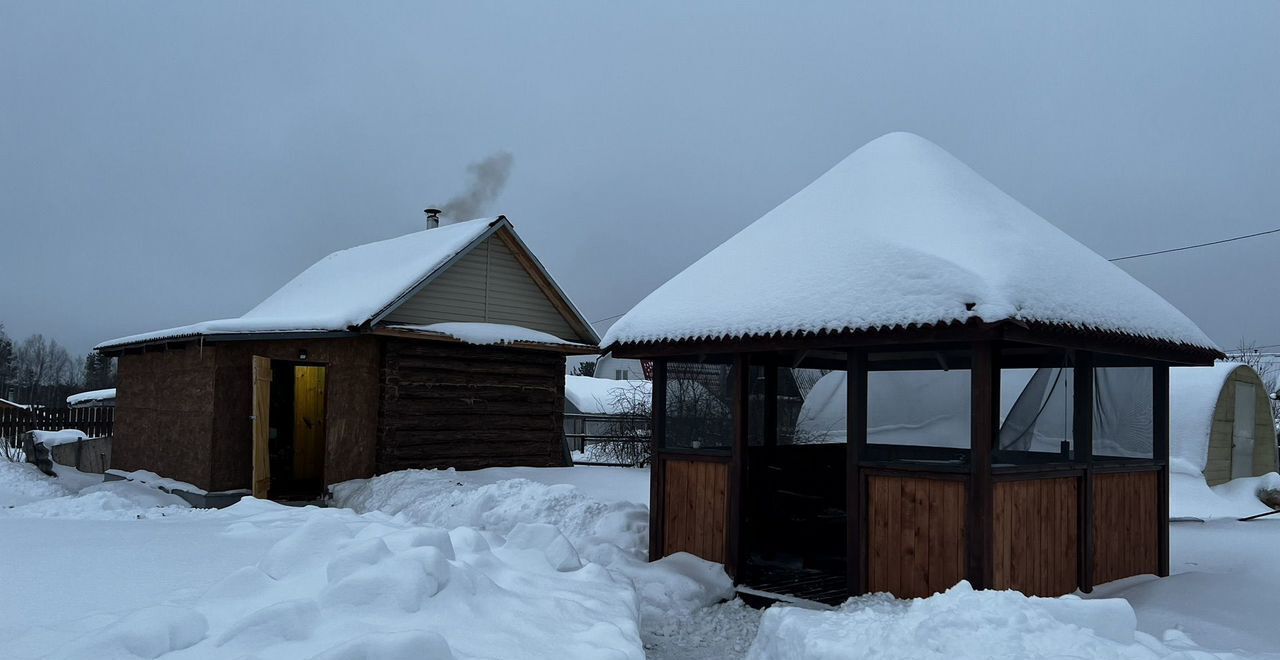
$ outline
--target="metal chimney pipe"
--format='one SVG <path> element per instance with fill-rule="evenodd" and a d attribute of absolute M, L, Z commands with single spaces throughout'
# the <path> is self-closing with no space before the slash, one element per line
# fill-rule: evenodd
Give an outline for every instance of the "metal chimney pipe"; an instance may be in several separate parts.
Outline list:
<path fill-rule="evenodd" d="M 438 209 L 432 208 L 423 209 L 427 217 L 427 229 L 433 229 L 439 227 L 440 221 L 439 214 L 442 212 Z"/>

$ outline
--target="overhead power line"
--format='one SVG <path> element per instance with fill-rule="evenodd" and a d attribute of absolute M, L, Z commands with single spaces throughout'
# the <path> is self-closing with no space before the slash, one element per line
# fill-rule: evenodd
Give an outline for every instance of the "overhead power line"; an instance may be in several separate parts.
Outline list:
<path fill-rule="evenodd" d="M 1280 228 L 1273 229 L 1240 236 L 1173 248 L 1129 255 L 1108 259 L 1113 262 L 1146 257 L 1194 249 L 1227 243 L 1259 237 L 1272 234 L 1280 233 Z M 612 320 L 623 316 L 625 312 L 590 321 L 593 326 L 597 324 Z M 1273 346 L 1265 346 L 1259 348 L 1270 348 Z"/>
<path fill-rule="evenodd" d="M 1109 259 L 1109 261 L 1115 262 L 1125 260 L 1158 255 L 1210 246 L 1253 238 L 1271 234 L 1280 233 L 1280 228 L 1276 228 L 1270 230 L 1229 238 L 1174 248 L 1130 255 Z"/>

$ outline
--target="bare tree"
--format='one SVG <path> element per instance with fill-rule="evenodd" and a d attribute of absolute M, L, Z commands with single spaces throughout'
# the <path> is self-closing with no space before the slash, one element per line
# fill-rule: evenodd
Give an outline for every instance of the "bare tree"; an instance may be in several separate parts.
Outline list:
<path fill-rule="evenodd" d="M 1277 397 L 1280 390 L 1280 355 L 1261 351 L 1256 342 L 1242 341 L 1239 348 L 1227 352 L 1228 359 L 1235 362 L 1240 362 L 1251 367 L 1260 375 L 1269 395 L 1269 399 L 1271 403 L 1273 419 L 1280 419 L 1280 401 Z"/>
<path fill-rule="evenodd" d="M 73 362 L 68 352 L 54 340 L 46 340 L 41 333 L 29 337 L 20 344 L 16 352 L 16 369 L 19 388 L 24 391 L 28 403 L 56 403 L 56 401 L 47 401 L 51 392 L 56 395 L 59 388 L 65 389 L 74 379 Z"/>
<path fill-rule="evenodd" d="M 639 467 L 647 466 L 651 460 L 650 431 L 652 389 L 646 381 L 616 381 L 618 385 L 610 390 L 612 396 L 611 409 L 612 414 L 601 435 L 610 438 L 583 448 L 593 461 Z"/>

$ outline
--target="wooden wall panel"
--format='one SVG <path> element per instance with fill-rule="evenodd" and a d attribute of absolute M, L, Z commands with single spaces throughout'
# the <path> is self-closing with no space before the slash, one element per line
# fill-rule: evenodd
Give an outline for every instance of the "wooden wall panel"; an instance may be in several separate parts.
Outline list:
<path fill-rule="evenodd" d="M 728 464 L 721 462 L 673 459 L 662 459 L 665 483 L 664 504 L 664 537 L 663 556 L 682 551 L 694 554 L 710 561 L 722 563 L 726 560 Z"/>
<path fill-rule="evenodd" d="M 956 480 L 887 476 L 868 476 L 867 481 L 867 587 L 869 592 L 888 592 L 902 598 L 928 596 L 951 587 L 965 577 L 965 481 Z"/>
<path fill-rule="evenodd" d="M 999 481 L 995 486 L 994 507 L 995 525 L 994 588 L 1018 590 L 1027 595 L 1056 596 L 1076 591 L 1078 583 L 1078 477 Z"/>
<path fill-rule="evenodd" d="M 1092 525 L 1095 547 L 1093 565 L 1095 585 L 1134 575 L 1157 573 L 1159 560 L 1158 513 L 1158 471 L 1096 474 L 1093 478 L 1094 518 Z"/>

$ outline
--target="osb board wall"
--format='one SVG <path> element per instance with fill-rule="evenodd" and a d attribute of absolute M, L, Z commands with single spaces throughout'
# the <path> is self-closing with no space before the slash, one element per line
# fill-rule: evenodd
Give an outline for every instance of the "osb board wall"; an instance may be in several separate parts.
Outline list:
<path fill-rule="evenodd" d="M 1015 589 L 1028 595 L 1057 596 L 1075 591 L 1078 587 L 1078 477 L 1068 477 L 996 482 L 994 496 L 994 587 L 998 589 Z"/>
<path fill-rule="evenodd" d="M 404 339 L 384 338 L 382 370 L 381 423 L 377 452 L 378 473 L 410 468 L 446 468 L 473 469 L 496 466 L 564 466 L 566 462 L 563 435 L 564 355 L 551 352 Z"/>
<path fill-rule="evenodd" d="M 214 372 L 217 348 L 189 344 L 185 346 L 120 355 L 118 362 L 118 383 L 114 435 L 112 443 L 112 468 L 129 471 L 143 469 L 211 490 L 210 467 L 212 444 Z"/>
<path fill-rule="evenodd" d="M 1094 551 L 1093 575 L 1095 585 L 1134 575 L 1157 573 L 1159 563 L 1157 489 L 1159 473 L 1155 471 L 1099 474 L 1093 477 L 1094 516 L 1093 521 Z"/>
<path fill-rule="evenodd" d="M 727 508 L 728 464 L 723 462 L 669 459 L 662 459 L 664 474 L 664 556 L 677 552 L 688 552 L 714 562 L 724 563 L 725 559 L 727 532 Z"/>
<path fill-rule="evenodd" d="M 218 344 L 212 476 L 210 490 L 249 488 L 252 472 L 251 417 L 252 401 L 252 357 L 256 355 L 276 360 L 297 361 L 300 351 L 307 351 L 306 363 L 326 366 L 326 422 L 324 449 L 324 484 L 373 476 L 378 409 L 378 380 L 379 346 L 377 337 L 365 336 L 334 339 L 226 342 Z"/>
<path fill-rule="evenodd" d="M 867 576 L 869 592 L 888 592 L 902 598 L 928 596 L 951 587 L 965 577 L 965 481 L 873 475 L 867 477 Z"/>

